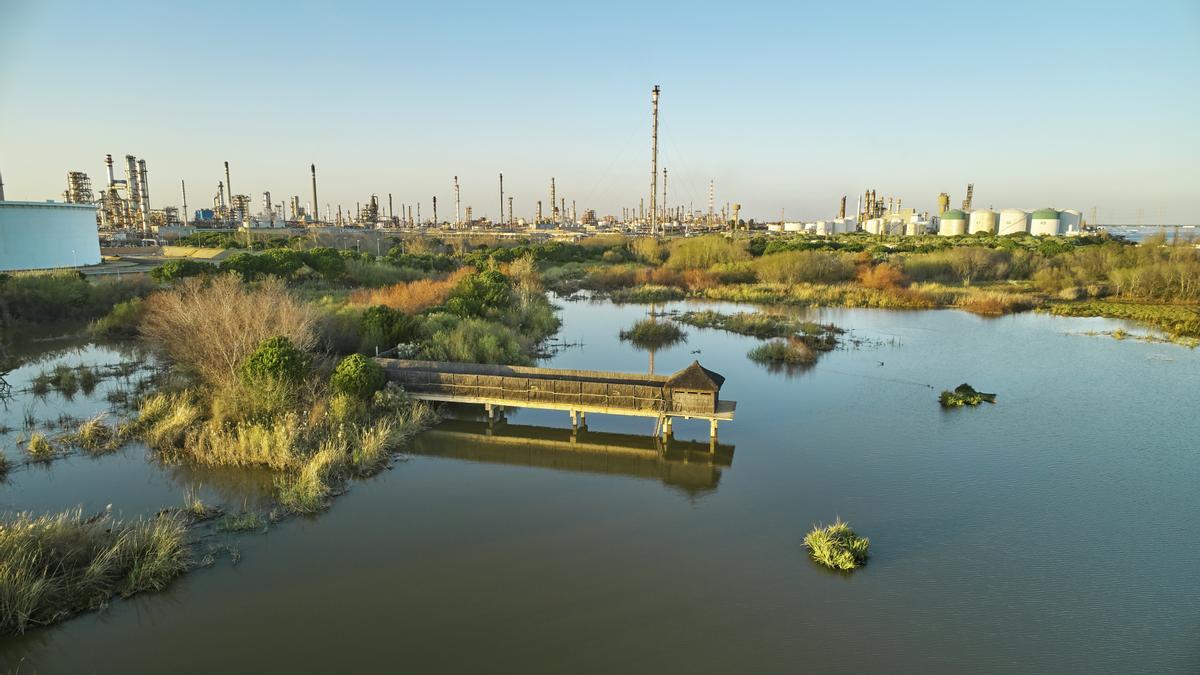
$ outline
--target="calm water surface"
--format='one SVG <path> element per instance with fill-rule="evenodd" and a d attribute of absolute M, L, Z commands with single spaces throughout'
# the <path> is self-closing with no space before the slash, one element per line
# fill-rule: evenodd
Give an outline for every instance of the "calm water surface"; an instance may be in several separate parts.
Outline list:
<path fill-rule="evenodd" d="M 688 343 L 654 354 L 657 372 L 673 372 L 695 359 L 728 377 L 722 396 L 739 401 L 737 420 L 721 426 L 718 452 L 707 454 L 707 424 L 679 420 L 674 444 L 661 456 L 655 452 L 651 419 L 593 416 L 573 447 L 565 412 L 515 410 L 496 438 L 480 435 L 481 425 L 456 421 L 420 438 L 409 457 L 379 477 L 356 485 L 319 518 L 291 520 L 234 541 L 243 558 L 190 573 L 164 593 L 138 597 L 46 630 L 0 641 L 0 665 L 26 672 L 198 673 L 223 671 L 610 672 L 1196 672 L 1200 670 L 1200 422 L 1196 414 L 1200 351 L 1081 334 L 1120 326 L 1114 321 L 1026 315 L 988 320 L 953 311 L 815 310 L 809 317 L 842 325 L 865 344 L 831 353 L 804 373 L 772 373 L 744 358 L 755 339 L 688 327 Z M 269 486 L 246 476 L 202 474 L 149 461 L 142 447 L 100 459 L 76 457 L 16 473 L 0 489 L 0 503 L 8 510 L 107 504 L 128 515 L 179 503 L 185 488 L 198 486 L 224 504 L 261 503 Z M 616 341 L 616 332 L 645 315 L 647 307 L 563 302 L 563 339 L 585 345 L 556 355 L 543 365 L 645 371 L 649 356 Z M 831 573 L 808 561 L 800 540 L 810 526 L 840 516 L 872 539 L 871 563 L 851 576 Z M 936 393 L 963 382 L 1000 394 L 998 405 L 943 412 Z"/>

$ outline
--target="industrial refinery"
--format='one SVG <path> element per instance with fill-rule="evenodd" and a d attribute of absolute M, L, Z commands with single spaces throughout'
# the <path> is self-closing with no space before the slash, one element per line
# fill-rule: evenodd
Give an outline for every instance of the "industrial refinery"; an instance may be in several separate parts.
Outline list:
<path fill-rule="evenodd" d="M 856 233 L 909 236 L 1025 233 L 1037 236 L 1076 235 L 1084 228 L 1081 211 L 1070 209 L 973 208 L 975 185 L 968 184 L 960 208 L 950 208 L 949 193 L 939 193 L 933 213 L 906 206 L 903 196 L 884 196 L 872 187 L 859 194 L 853 214 L 847 212 L 848 196 L 842 195 L 833 217 L 819 220 L 760 222 L 742 220 L 740 201 L 726 201 L 718 207 L 715 178 L 708 181 L 706 205 L 671 203 L 670 169 L 659 164 L 660 101 L 664 92 L 656 84 L 650 94 L 650 175 L 648 195 L 612 214 L 599 214 L 595 208 L 564 195 L 557 177 L 549 175 L 545 194 L 520 200 L 533 208 L 528 217 L 515 215 L 513 194 L 505 191 L 504 173 L 497 173 L 498 212 L 496 218 L 476 217 L 475 205 L 463 203 L 460 176 L 447 177 L 454 201 L 452 213 L 444 207 L 439 215 L 438 197 L 396 199 L 392 193 L 373 192 L 351 206 L 319 201 L 317 166 L 309 164 L 304 189 L 278 199 L 282 193 L 263 190 L 258 198 L 233 189 L 234 172 L 229 160 L 213 170 L 213 180 L 198 207 L 189 211 L 187 183 L 179 180 L 179 206 L 166 204 L 174 198 L 154 199 L 159 208 L 152 208 L 147 158 L 125 154 L 119 178 L 112 153 L 104 156 L 104 184 L 96 187 L 86 170 L 67 170 L 62 202 L 5 202 L 0 242 L 5 242 L 3 269 L 27 269 L 89 265 L 99 263 L 98 245 L 83 241 L 97 239 L 109 245 L 159 245 L 201 231 L 301 233 L 309 230 L 486 231 L 577 237 L 596 231 L 663 236 L 680 236 L 713 231 L 764 230 L 769 233 L 805 232 L 823 237 Z"/>

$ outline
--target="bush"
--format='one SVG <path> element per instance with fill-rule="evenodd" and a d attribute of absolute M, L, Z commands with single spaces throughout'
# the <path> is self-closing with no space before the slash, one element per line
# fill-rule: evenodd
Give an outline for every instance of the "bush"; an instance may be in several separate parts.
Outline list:
<path fill-rule="evenodd" d="M 794 339 L 792 340 L 772 340 L 752 349 L 747 353 L 747 357 L 753 361 L 760 363 L 791 365 L 806 365 L 815 363 L 817 356 L 817 352 L 803 340 Z"/>
<path fill-rule="evenodd" d="M 311 363 L 310 357 L 298 348 L 285 336 L 274 336 L 264 341 L 248 356 L 239 369 L 243 382 L 249 385 L 259 382 L 271 380 L 293 384 L 302 381 L 307 374 Z"/>
<path fill-rule="evenodd" d="M 219 384 L 238 379 L 240 367 L 264 340 L 283 335 L 300 352 L 310 352 L 316 345 L 316 315 L 310 307 L 290 294 L 279 280 L 264 281 L 252 288 L 245 285 L 234 275 L 223 275 L 212 279 L 199 278 L 185 279 L 173 289 L 155 293 L 145 300 L 145 314 L 140 327 L 142 335 L 183 368 L 199 375 L 210 383 Z"/>
<path fill-rule="evenodd" d="M 788 251 L 766 255 L 753 263 L 754 269 L 760 281 L 768 283 L 786 284 L 809 283 L 833 283 L 847 281 L 855 277 L 855 267 L 852 261 L 843 254 L 815 251 Z"/>
<path fill-rule="evenodd" d="M 343 275 L 347 269 L 347 259 L 341 255 L 336 249 L 328 247 L 317 247 L 305 251 L 300 254 L 304 263 L 326 279 L 334 279 Z"/>
<path fill-rule="evenodd" d="M 144 301 L 140 297 L 116 304 L 107 315 L 93 322 L 89 327 L 89 332 L 93 337 L 104 338 L 131 338 L 136 336 L 138 331 L 138 325 L 144 313 Z"/>
<path fill-rule="evenodd" d="M 364 289 L 353 292 L 350 296 L 350 303 L 361 305 L 385 305 L 409 314 L 416 314 L 445 303 L 460 281 L 471 274 L 472 270 L 463 268 L 443 279 L 423 279 L 405 283 L 401 283 L 377 289 Z"/>
<path fill-rule="evenodd" d="M 149 276 L 158 283 L 170 283 L 185 278 L 216 272 L 216 267 L 210 263 L 189 259 L 179 259 L 165 262 L 150 271 Z"/>
<path fill-rule="evenodd" d="M 335 391 L 364 399 L 373 394 L 384 386 L 386 379 L 383 369 L 374 361 L 359 354 L 354 354 L 343 359 L 334 370 L 330 380 L 330 385 Z"/>
<path fill-rule="evenodd" d="M 371 354 L 376 349 L 389 349 L 403 343 L 416 341 L 419 321 L 413 317 L 402 312 L 383 305 L 376 305 L 365 310 L 360 321 L 359 329 L 361 337 L 361 350 Z"/>
<path fill-rule="evenodd" d="M 678 269 L 704 269 L 720 263 L 727 263 L 747 260 L 751 257 L 747 250 L 737 243 L 721 235 L 707 235 L 700 237 L 673 240 L 670 245 L 670 254 L 666 262 L 668 266 Z"/>
<path fill-rule="evenodd" d="M 507 308 L 512 304 L 512 289 L 508 278 L 497 270 L 488 270 L 483 272 L 465 277 L 456 285 L 446 303 L 447 310 L 463 318 L 482 317 Z"/>
<path fill-rule="evenodd" d="M 426 335 L 422 356 L 431 360 L 505 364 L 511 365 L 527 363 L 521 337 L 514 329 L 499 323 L 476 318 L 463 319 L 451 314 L 437 314 L 430 317 L 423 329 Z"/>
<path fill-rule="evenodd" d="M 897 268 L 887 263 L 881 263 L 874 266 L 865 266 L 858 271 L 858 281 L 863 287 L 881 290 L 891 290 L 906 286 L 908 281 L 903 272 Z"/>
<path fill-rule="evenodd" d="M 136 297 L 141 297 L 151 290 L 151 283 L 142 276 L 126 276 L 121 279 L 99 279 L 93 282 L 79 272 L 71 271 L 35 272 L 0 275 L 0 324 L 11 322 L 45 322 L 66 319 L 87 319 L 103 316 L 117 303 Z"/>
<path fill-rule="evenodd" d="M 804 544 L 813 560 L 829 568 L 846 571 L 853 570 L 864 564 L 868 558 L 869 539 L 858 536 L 850 526 L 838 518 L 831 526 L 815 526 L 804 538 Z"/>

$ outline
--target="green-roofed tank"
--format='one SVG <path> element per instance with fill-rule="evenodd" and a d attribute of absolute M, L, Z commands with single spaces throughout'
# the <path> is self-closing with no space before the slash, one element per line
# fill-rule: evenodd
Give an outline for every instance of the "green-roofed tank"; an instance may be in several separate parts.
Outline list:
<path fill-rule="evenodd" d="M 1059 234 L 1059 223 L 1060 225 L 1059 213 L 1056 209 L 1050 208 L 1043 208 L 1033 212 L 1031 218 L 1030 233 L 1034 235 L 1042 235 L 1055 236 Z"/>
<path fill-rule="evenodd" d="M 966 234 L 967 230 L 967 216 L 962 210 L 956 209 L 953 209 L 943 212 L 940 217 L 938 234 L 941 236 L 953 236 Z"/>

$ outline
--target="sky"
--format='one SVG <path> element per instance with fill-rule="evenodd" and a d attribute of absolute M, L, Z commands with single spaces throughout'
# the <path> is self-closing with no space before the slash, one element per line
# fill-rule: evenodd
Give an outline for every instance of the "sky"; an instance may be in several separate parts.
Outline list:
<path fill-rule="evenodd" d="M 649 196 L 651 87 L 661 85 L 659 166 L 667 168 L 669 204 L 706 210 L 710 179 L 718 206 L 738 201 L 744 218 L 800 220 L 833 217 L 843 194 L 853 210 L 857 196 L 869 187 L 921 210 L 934 210 L 938 192 L 947 191 L 956 205 L 974 182 L 976 206 L 1078 209 L 1104 223 L 1200 223 L 1200 0 L 1128 2 L 852 2 L 389 2 L 180 2 L 0 0 L 0 169 L 8 200 L 61 199 L 67 170 L 84 170 L 101 187 L 105 153 L 146 159 L 152 207 L 180 204 L 180 180 L 186 181 L 191 210 L 210 203 L 229 160 L 234 191 L 280 202 L 295 194 L 309 202 L 309 163 L 317 164 L 320 202 L 350 208 L 374 194 L 428 210 L 436 194 L 442 219 L 453 218 L 453 176 L 476 216 L 497 216 L 500 171 L 517 216 L 532 216 L 539 198 L 548 204 L 550 177 L 570 205 L 615 214 Z"/>

